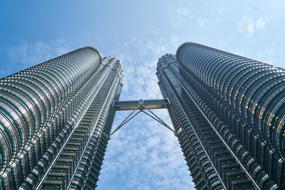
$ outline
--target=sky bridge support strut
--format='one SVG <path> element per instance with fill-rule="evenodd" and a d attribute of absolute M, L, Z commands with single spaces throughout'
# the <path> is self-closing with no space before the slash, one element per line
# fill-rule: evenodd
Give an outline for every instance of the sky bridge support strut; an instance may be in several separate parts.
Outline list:
<path fill-rule="evenodd" d="M 169 103 L 167 99 L 151 99 L 145 100 L 139 99 L 141 100 L 123 101 L 116 101 L 115 104 L 115 110 L 118 111 L 132 111 L 114 130 L 111 134 L 112 135 L 120 129 L 126 124 L 140 113 L 143 113 L 160 123 L 163 126 L 171 131 L 175 134 L 175 130 L 171 127 L 165 122 L 156 114 L 150 109 L 165 109 L 169 107 Z"/>

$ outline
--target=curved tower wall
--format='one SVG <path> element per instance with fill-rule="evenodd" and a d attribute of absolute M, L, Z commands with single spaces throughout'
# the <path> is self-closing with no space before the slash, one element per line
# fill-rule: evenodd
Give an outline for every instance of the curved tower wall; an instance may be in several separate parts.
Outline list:
<path fill-rule="evenodd" d="M 50 116 L 52 115 L 59 105 L 59 103 L 85 81 L 98 69 L 101 58 L 97 51 L 96 51 L 91 48 L 83 48 L 64 55 L 27 69 L 4 78 L 0 80 L 1 91 L 0 92 L 1 100 L 0 125 L 2 126 L 0 130 L 1 148 L 1 168 L 25 146 L 33 136 L 34 134 L 38 132 Z"/>
<path fill-rule="evenodd" d="M 270 144 L 284 156 L 285 150 L 285 70 L 281 68 L 257 61 L 198 44 L 192 43 L 184 43 L 177 51 L 177 59 L 179 64 L 202 81 L 209 87 L 213 89 L 217 95 L 224 99 L 226 103 L 230 106 L 245 119 L 247 123 L 254 127 L 255 131 L 263 138 L 270 142 Z"/>
<path fill-rule="evenodd" d="M 179 48 L 176 56 L 168 54 L 160 58 L 158 62 L 157 73 L 163 97 L 169 99 L 170 105 L 169 112 L 173 123 L 190 171 L 197 188 L 219 189 L 223 188 L 230 189 L 284 189 L 285 185 L 284 138 L 279 132 L 285 129 L 281 121 L 283 108 L 282 99 L 284 86 L 284 70 L 267 64 L 194 43 L 186 43 Z"/>
<path fill-rule="evenodd" d="M 15 189 L 19 187 L 22 189 L 40 188 L 56 188 L 65 189 L 67 180 L 71 189 L 71 181 L 75 178 L 62 179 L 58 177 L 55 181 L 47 182 L 49 172 L 53 172 L 60 154 L 68 154 L 63 151 L 72 137 L 78 137 L 85 131 L 87 141 L 81 145 L 84 151 L 77 153 L 76 156 L 80 158 L 87 151 L 87 147 L 92 145 L 84 144 L 96 133 L 96 138 L 99 143 L 93 144 L 94 153 L 96 156 L 91 157 L 89 162 L 94 162 L 97 158 L 97 173 L 92 176 L 99 176 L 99 172 L 102 162 L 105 148 L 109 138 L 109 133 L 113 117 L 112 101 L 118 98 L 120 93 L 122 77 L 121 65 L 118 60 L 108 57 L 102 58 L 97 50 L 91 47 L 84 47 L 11 75 L 0 80 L 0 189 Z M 95 121 L 88 123 L 85 115 L 89 109 L 88 114 L 93 114 L 95 118 L 101 121 L 100 127 Z M 65 167 L 71 163 L 62 164 L 61 173 L 66 170 L 67 177 L 76 172 Z M 84 120 L 88 129 L 75 130 Z M 97 103 L 99 95 L 101 104 L 96 106 L 94 102 L 97 96 Z M 82 161 L 82 159 L 75 163 L 72 168 L 77 168 Z M 88 185 L 96 187 L 97 178 Z M 83 176 L 84 181 L 84 185 L 88 184 L 86 180 L 90 174 Z M 95 154 L 99 144 L 101 148 L 100 153 Z M 93 105 L 93 110 L 89 107 Z"/>

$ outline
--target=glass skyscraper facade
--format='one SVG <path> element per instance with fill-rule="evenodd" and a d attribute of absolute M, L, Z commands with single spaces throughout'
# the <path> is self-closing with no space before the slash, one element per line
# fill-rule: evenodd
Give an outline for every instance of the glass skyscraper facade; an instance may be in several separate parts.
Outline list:
<path fill-rule="evenodd" d="M 89 47 L 84 47 L 1 79 L 0 86 L 0 189 L 6 190 L 15 189 L 93 189 L 95 188 L 109 136 L 115 111 L 113 102 L 119 98 L 122 86 L 122 75 L 121 64 L 115 58 L 107 57 L 102 58 L 100 54 L 96 49 Z"/>
<path fill-rule="evenodd" d="M 194 43 L 184 43 L 177 51 L 176 56 L 169 54 L 165 55 L 158 60 L 157 73 L 160 88 L 164 98 L 168 99 L 170 104 L 169 111 L 179 141 L 190 171 L 197 189 L 281 189 L 285 189 L 285 164 L 284 160 L 285 146 L 285 128 L 284 124 L 285 118 L 285 70 L 274 66 L 212 48 Z"/>

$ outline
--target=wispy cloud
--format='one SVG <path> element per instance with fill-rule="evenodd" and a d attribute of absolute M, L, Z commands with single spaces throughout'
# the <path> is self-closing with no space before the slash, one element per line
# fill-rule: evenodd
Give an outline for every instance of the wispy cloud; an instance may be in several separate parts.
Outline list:
<path fill-rule="evenodd" d="M 43 42 L 39 41 L 31 43 L 23 43 L 12 47 L 7 49 L 7 53 L 10 59 L 14 59 L 18 61 L 20 61 L 24 63 L 33 64 L 41 62 L 44 60 L 50 59 L 52 57 L 60 55 L 64 53 L 69 49 L 65 41 L 59 40 L 61 41 L 47 42 Z"/>
<path fill-rule="evenodd" d="M 208 28 L 208 20 L 205 18 L 199 18 L 197 19 L 198 27 L 200 30 L 207 30 Z"/>
<path fill-rule="evenodd" d="M 191 184 L 191 179 L 187 170 L 186 169 L 186 163 L 183 159 L 183 156 L 176 138 L 172 133 L 158 124 L 143 115 L 141 116 L 114 135 L 110 141 L 100 180 L 107 181 L 115 177 L 116 177 L 125 185 L 122 187 L 118 187 L 115 189 L 135 189 L 139 190 L 152 189 L 178 189 L 180 190 L 193 188 L 193 184 Z M 167 119 L 169 115 L 163 111 L 161 112 L 157 112 L 162 118 Z M 98 188 L 100 189 L 100 184 Z M 110 187 L 111 189 L 115 187 Z"/>
<path fill-rule="evenodd" d="M 192 19 L 192 13 L 190 9 L 190 8 L 187 7 L 182 5 L 178 5 L 178 7 L 176 9 L 176 22 L 181 22 L 188 21 Z"/>
<path fill-rule="evenodd" d="M 161 37 L 156 41 L 148 40 L 144 40 L 134 39 L 127 43 L 123 44 L 119 44 L 112 54 L 119 58 L 124 67 L 124 86 L 122 94 L 122 99 L 156 98 L 161 98 L 161 94 L 157 84 L 157 78 L 155 74 L 156 70 L 157 61 L 159 57 L 166 53 L 173 52 L 174 53 L 180 42 L 181 43 L 177 37 L 170 36 L 166 37 Z"/>
<path fill-rule="evenodd" d="M 264 29 L 272 19 L 268 17 L 253 18 L 244 16 L 238 23 L 239 30 L 240 32 L 250 36 L 251 35 L 252 35 L 258 30 Z"/>
<path fill-rule="evenodd" d="M 9 62 L 9 66 L 2 63 L 5 61 L 2 61 L 1 65 L 1 69 L 3 73 L 3 75 L 12 74 L 13 72 L 21 70 L 34 65 L 40 63 L 53 57 L 58 56 L 70 50 L 70 48 L 67 42 L 63 40 L 54 40 L 56 41 L 48 42 L 39 41 L 22 43 L 13 45 L 4 49 L 1 49 L 2 58 L 4 57 L 6 58 L 6 62 Z M 1 72 L 0 75 L 1 77 Z"/>

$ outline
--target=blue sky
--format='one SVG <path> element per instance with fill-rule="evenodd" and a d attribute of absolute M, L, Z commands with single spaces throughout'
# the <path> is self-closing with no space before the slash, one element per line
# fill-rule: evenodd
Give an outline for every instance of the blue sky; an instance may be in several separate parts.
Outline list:
<path fill-rule="evenodd" d="M 285 58 L 285 13 L 285 1 L 279 0 L 241 0 L 237 1 L 225 0 L 208 1 L 194 0 L 178 0 L 174 1 L 166 0 L 142 0 L 100 1 L 84 0 L 80 1 L 70 0 L 57 0 L 41 1 L 32 0 L 28 1 L 0 1 L 0 77 L 6 76 L 15 72 L 71 50 L 88 45 L 94 46 L 105 55 L 111 55 L 121 60 L 124 67 L 124 86 L 121 99 L 161 98 L 155 74 L 157 58 L 166 53 L 175 53 L 177 46 L 186 41 L 197 42 L 283 67 Z M 170 132 L 145 116 L 141 115 L 124 127 L 113 136 L 109 143 L 98 185 L 98 190 L 150 190 L 154 189 L 167 190 L 177 189 L 181 190 L 192 189 L 193 185 L 177 140 Z M 127 113 L 118 113 L 114 125 L 118 125 Z M 157 111 L 159 115 L 169 121 L 167 111 Z"/>

